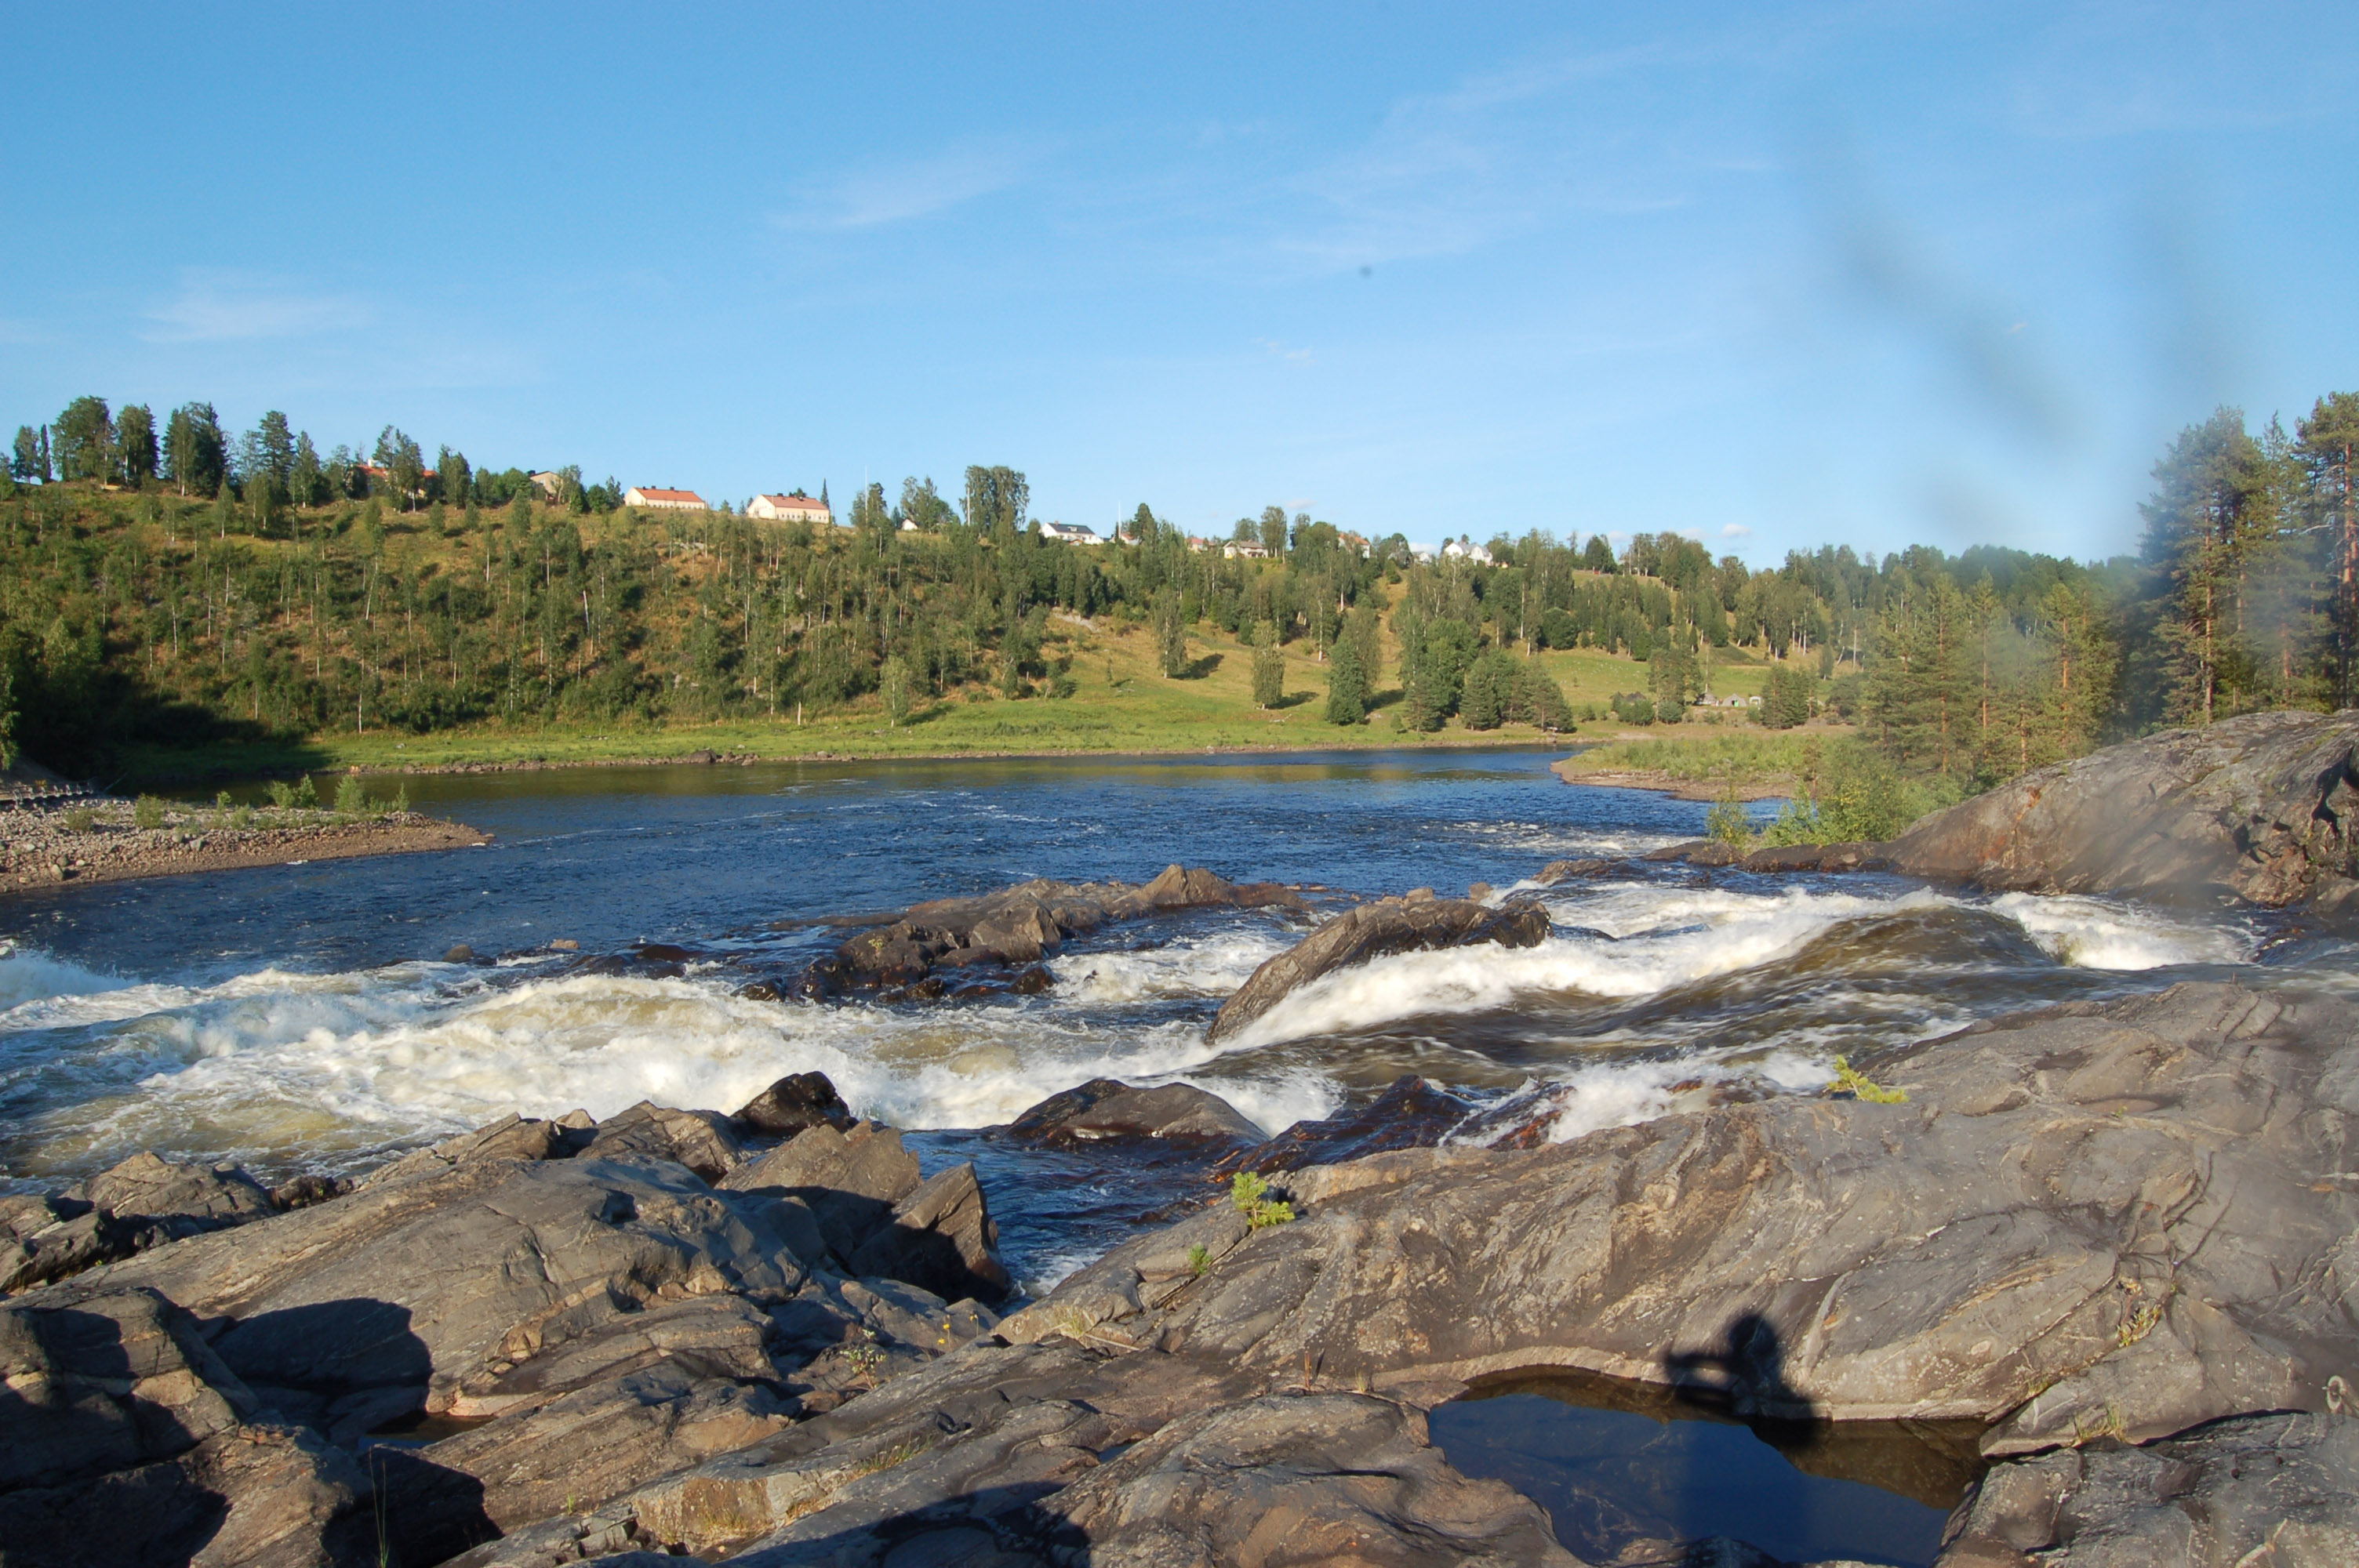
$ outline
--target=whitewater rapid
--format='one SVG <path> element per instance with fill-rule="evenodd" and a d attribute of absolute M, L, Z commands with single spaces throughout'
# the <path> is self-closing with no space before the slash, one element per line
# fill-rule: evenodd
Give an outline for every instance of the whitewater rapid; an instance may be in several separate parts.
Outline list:
<path fill-rule="evenodd" d="M 703 963 L 671 979 L 566 971 L 569 960 L 536 957 L 488 968 L 424 961 L 310 975 L 267 965 L 201 985 L 112 976 L 22 946 L 0 958 L 0 1083 L 6 1085 L 8 1177 L 85 1173 L 142 1148 L 279 1169 L 344 1170 L 506 1114 L 609 1116 L 640 1100 L 730 1110 L 788 1072 L 824 1071 L 858 1112 L 911 1130 L 984 1128 L 1088 1078 L 1194 1083 L 1223 1096 L 1267 1131 L 1328 1114 L 1399 1070 L 1415 1070 L 1481 1100 L 1520 1100 L 1560 1139 L 1686 1108 L 1736 1084 L 1749 1093 L 1810 1091 L 1826 1083 L 1833 1056 L 1945 1033 L 1977 1015 L 1973 986 L 2013 995 L 2007 977 L 2030 966 L 2050 997 L 2114 976 L 2252 962 L 2257 939 L 2245 925 L 2091 899 L 1964 895 L 1875 881 L 1735 886 L 1635 878 L 1518 892 L 1545 898 L 1558 933 L 1531 949 L 1477 947 L 1387 957 L 1305 987 L 1217 1049 L 1203 1041 L 1211 1011 L 1301 931 L 1261 915 L 1120 932 L 1104 946 L 1055 957 L 1049 994 L 929 1007 L 746 1000 L 742 969 Z"/>

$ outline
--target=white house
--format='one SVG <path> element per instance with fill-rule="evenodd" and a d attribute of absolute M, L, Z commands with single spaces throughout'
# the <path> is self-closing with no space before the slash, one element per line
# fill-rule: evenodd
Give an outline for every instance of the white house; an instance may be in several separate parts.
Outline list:
<path fill-rule="evenodd" d="M 1071 544 L 1083 545 L 1100 545 L 1103 543 L 1103 537 L 1086 526 L 1052 522 L 1043 522 L 1039 525 L 1043 538 Z"/>
<path fill-rule="evenodd" d="M 832 521 L 831 509 L 827 503 L 797 493 L 793 495 L 760 494 L 754 498 L 747 509 L 748 516 L 774 520 L 797 520 L 824 524 Z"/>
<path fill-rule="evenodd" d="M 625 505 L 650 509 L 709 511 L 706 502 L 693 491 L 634 486 L 626 490 L 623 498 Z"/>
<path fill-rule="evenodd" d="M 1494 565 L 1494 558 L 1486 547 L 1462 539 L 1445 543 L 1440 553 L 1444 558 L 1461 558 L 1471 564 Z"/>
<path fill-rule="evenodd" d="M 1231 540 L 1223 545 L 1223 558 L 1249 558 L 1263 559 L 1269 558 L 1270 553 L 1266 546 L 1257 540 Z"/>
<path fill-rule="evenodd" d="M 565 481 L 562 475 L 552 470 L 532 473 L 528 480 L 548 499 L 557 501 L 564 499 Z"/>

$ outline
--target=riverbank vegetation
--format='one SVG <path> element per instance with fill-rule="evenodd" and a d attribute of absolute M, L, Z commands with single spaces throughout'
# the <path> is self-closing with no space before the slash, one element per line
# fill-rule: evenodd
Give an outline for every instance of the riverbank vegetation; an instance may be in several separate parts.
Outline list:
<path fill-rule="evenodd" d="M 1042 533 L 1021 472 L 976 465 L 953 501 L 925 479 L 857 494 L 841 529 L 714 511 L 641 513 L 573 470 L 490 469 L 387 428 L 370 455 L 317 447 L 277 413 L 234 439 L 203 404 L 156 416 L 88 397 L 17 438 L 0 507 L 0 710 L 30 752 L 71 772 L 153 777 L 352 763 L 374 767 L 743 750 L 766 755 L 1175 749 L 1701 732 L 1709 744 L 1652 752 L 1658 772 L 1796 773 L 1799 754 L 1773 739 L 1837 724 L 1917 787 L 1968 791 L 2130 732 L 2265 708 L 2347 703 L 2359 670 L 2350 458 L 2359 398 L 2336 394 L 2295 426 L 2252 436 L 2233 410 L 2182 433 L 2157 468 L 2143 553 L 2094 565 L 1995 548 L 1865 556 L 1831 546 L 1758 569 L 1675 534 L 1576 543 L 1537 531 L 1455 545 L 1439 558 L 1274 506 L 1238 521 L 1226 541 L 1190 539 L 1143 504 L 1095 548 Z"/>

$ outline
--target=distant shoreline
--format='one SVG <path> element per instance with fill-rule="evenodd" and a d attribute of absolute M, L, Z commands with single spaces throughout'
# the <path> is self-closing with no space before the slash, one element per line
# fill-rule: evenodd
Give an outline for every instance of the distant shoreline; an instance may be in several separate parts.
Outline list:
<path fill-rule="evenodd" d="M 332 860 L 470 848 L 488 844 L 492 836 L 462 824 L 406 812 L 364 820 L 279 827 L 137 829 L 102 825 L 78 830 L 66 825 L 62 810 L 0 814 L 0 897 L 110 882 Z"/>
<path fill-rule="evenodd" d="M 1570 758 L 1551 765 L 1551 769 L 1564 783 L 1577 786 L 1639 789 L 1666 794 L 1685 801 L 1717 802 L 1731 797 L 1746 802 L 1789 799 L 1795 792 L 1794 780 L 1764 776 L 1732 784 L 1727 781 L 1682 778 L 1665 772 L 1651 770 L 1609 770 L 1574 771 Z"/>

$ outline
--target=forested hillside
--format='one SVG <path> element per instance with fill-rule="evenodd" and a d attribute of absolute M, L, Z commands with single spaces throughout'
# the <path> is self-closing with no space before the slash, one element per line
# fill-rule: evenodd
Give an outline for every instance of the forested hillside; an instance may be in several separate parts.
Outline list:
<path fill-rule="evenodd" d="M 1616 723 L 1681 720 L 1737 650 L 1771 665 L 1760 719 L 1787 727 L 1821 712 L 1847 720 L 1908 771 L 1973 786 L 2087 749 L 2111 735 L 2269 707 L 2329 707 L 2352 700 L 2359 535 L 2350 484 L 2359 396 L 2333 395 L 2295 427 L 2252 435 L 2233 409 L 2183 433 L 2157 466 L 2143 554 L 2094 567 L 2014 551 L 1909 549 L 1879 559 L 1832 546 L 1759 569 L 1674 534 L 1562 543 L 1540 532 L 1423 563 L 1399 536 L 1373 541 L 1274 507 L 1235 526 L 1266 556 L 1197 548 L 1142 503 L 1118 542 L 1091 548 L 1042 536 L 1020 472 L 972 467 L 955 505 L 925 480 L 855 496 L 844 528 L 760 522 L 733 511 L 640 513 L 566 469 L 544 490 L 519 470 L 484 470 L 388 428 L 365 463 L 349 448 L 323 457 L 278 414 L 234 441 L 202 404 L 167 416 L 81 398 L 49 426 L 20 429 L 0 506 L 0 677 L 16 741 L 55 766 L 88 772 L 129 743 L 199 746 L 234 739 L 791 718 L 862 707 L 895 721 L 929 699 L 1071 700 L 1079 689 L 1051 611 L 1150 632 L 1165 680 L 1200 674 L 1189 638 L 1220 633 L 1330 671 L 1322 719 L 1350 726 L 1384 708 L 1405 730 L 1582 722 L 1534 653 L 1594 648 L 1633 660 Z M 1256 667 L 1256 701 L 1277 700 Z"/>

